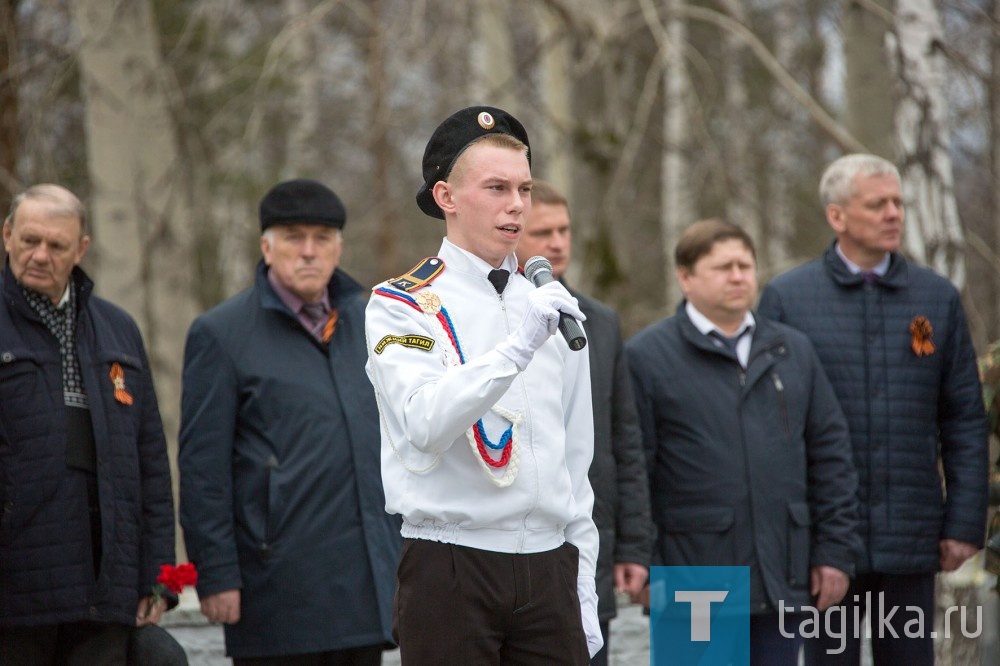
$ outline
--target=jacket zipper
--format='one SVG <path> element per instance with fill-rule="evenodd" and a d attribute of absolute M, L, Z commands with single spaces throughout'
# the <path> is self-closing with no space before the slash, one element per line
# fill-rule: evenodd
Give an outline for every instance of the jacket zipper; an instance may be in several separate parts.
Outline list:
<path fill-rule="evenodd" d="M 788 416 L 787 405 L 785 399 L 783 382 L 778 374 L 775 370 L 771 375 L 777 393 L 778 405 L 786 437 L 790 435 L 790 426 Z"/>
<path fill-rule="evenodd" d="M 266 559 L 270 558 L 273 546 L 272 541 L 274 533 L 274 521 L 276 517 L 272 505 L 272 493 L 273 477 L 278 465 L 276 457 L 272 454 L 265 463 L 265 513 L 264 540 L 260 548 L 261 556 Z"/>

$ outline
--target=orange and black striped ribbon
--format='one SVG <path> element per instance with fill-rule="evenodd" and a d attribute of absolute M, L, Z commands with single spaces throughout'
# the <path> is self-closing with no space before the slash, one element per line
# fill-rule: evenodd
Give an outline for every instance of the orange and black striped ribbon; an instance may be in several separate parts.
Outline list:
<path fill-rule="evenodd" d="M 339 316 L 337 308 L 332 308 L 322 330 L 322 339 L 323 343 L 329 343 L 333 336 L 336 329 Z"/>
<path fill-rule="evenodd" d="M 125 405 L 133 405 L 133 398 L 125 387 L 125 377 L 124 372 L 120 364 L 116 362 L 112 364 L 109 375 L 114 387 L 114 396 L 117 401 Z"/>

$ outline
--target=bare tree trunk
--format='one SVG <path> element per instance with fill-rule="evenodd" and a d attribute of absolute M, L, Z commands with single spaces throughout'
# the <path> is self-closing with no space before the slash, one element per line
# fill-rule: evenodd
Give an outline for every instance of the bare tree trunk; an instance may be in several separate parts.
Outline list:
<path fill-rule="evenodd" d="M 21 189 L 17 176 L 17 161 L 20 150 L 19 145 L 19 131 L 18 77 L 16 64 L 19 60 L 16 16 L 18 0 L 0 0 L 0 219 L 5 218 L 13 195 Z M 0 247 L 0 259 L 4 252 Z"/>
<path fill-rule="evenodd" d="M 539 146 L 544 151 L 546 167 L 544 177 L 569 196 L 570 178 L 570 151 L 566 149 L 570 139 L 568 129 L 572 121 L 573 109 L 571 98 L 572 75 L 571 52 L 571 42 L 567 35 L 568 27 L 557 14 L 537 7 L 540 30 L 540 40 L 543 45 L 540 66 L 540 83 L 538 87 L 544 101 L 543 105 L 547 112 L 546 122 L 539 129 L 542 133 Z"/>
<path fill-rule="evenodd" d="M 321 161 L 321 148 L 318 143 L 319 113 L 321 108 L 320 89 L 321 85 L 316 45 L 316 33 L 306 0 L 285 0 L 285 8 L 290 25 L 291 37 L 288 42 L 290 75 L 286 78 L 293 87 L 292 103 L 288 104 L 285 111 L 288 115 L 287 156 L 282 178 L 316 177 Z"/>
<path fill-rule="evenodd" d="M 474 15 L 476 37 L 470 45 L 473 73 L 470 82 L 470 91 L 472 99 L 504 109 L 517 116 L 519 111 L 514 84 L 514 59 L 510 29 L 507 17 L 507 3 L 494 0 L 476 0 L 477 9 Z"/>
<path fill-rule="evenodd" d="M 767 174 L 767 214 L 764 234 L 766 270 L 770 275 L 776 275 L 791 267 L 794 207 L 792 199 L 792 185 L 795 181 L 796 164 L 793 152 L 787 148 L 795 144 L 793 120 L 796 107 L 786 90 L 775 86 L 771 96 L 772 104 L 778 115 L 773 131 L 774 141 L 769 157 L 771 166 Z M 797 47 L 795 21 L 799 0 L 780 0 L 774 8 L 775 34 L 774 48 L 776 61 L 787 71 L 792 71 Z"/>
<path fill-rule="evenodd" d="M 907 208 L 907 230 L 904 237 L 905 246 L 910 255 L 948 277 L 961 289 L 966 278 L 964 234 L 955 201 L 952 163 L 949 152 L 948 104 L 945 95 L 946 64 L 942 47 L 944 42 L 940 18 L 933 0 L 898 0 L 895 31 L 890 47 L 899 83 L 899 98 L 896 115 L 896 137 Z"/>
<path fill-rule="evenodd" d="M 997 303 L 1000 292 L 1000 271 L 996 267 L 996 258 L 1000 253 L 1000 38 L 991 41 L 991 62 L 990 77 L 988 81 L 988 93 L 992 132 L 991 137 L 990 157 L 992 181 L 990 205 L 994 231 L 992 251 L 994 260 L 993 285 L 994 325 L 996 330 L 1000 331 L 1000 307 Z M 992 0 L 992 15 L 995 23 L 1000 26 L 1000 0 Z"/>
<path fill-rule="evenodd" d="M 372 148 L 374 201 L 376 221 L 375 252 L 379 275 L 388 279 L 399 263 L 396 239 L 398 235 L 398 221 L 393 209 L 390 189 L 392 165 L 392 150 L 389 134 L 389 124 L 392 114 L 389 96 L 389 84 L 386 66 L 386 50 L 383 15 L 385 10 L 383 0 L 369 0 L 369 10 L 373 20 L 369 21 L 366 52 L 369 84 L 372 101 L 372 121 L 369 142 Z"/>
<path fill-rule="evenodd" d="M 567 108 L 553 111 L 553 116 L 560 112 L 566 127 L 563 139 L 567 143 L 559 150 L 572 157 L 565 192 L 569 198 L 573 222 L 573 261 L 569 268 L 568 278 L 573 285 L 598 297 L 606 298 L 613 282 L 605 273 L 610 247 L 600 239 L 608 225 L 606 202 L 609 195 L 609 173 L 613 168 L 612 162 L 623 150 L 611 139 L 616 136 L 616 115 L 611 109 L 616 104 L 614 90 L 608 72 L 612 58 L 598 60 L 591 57 L 592 52 L 610 53 L 612 49 L 607 40 L 616 0 L 577 0 L 570 11 L 560 5 L 560 15 L 545 26 L 551 27 L 560 22 L 566 26 L 573 26 L 571 52 L 565 57 L 575 64 L 572 81 L 566 80 Z M 560 74 L 548 61 L 543 72 L 543 85 Z M 563 56 L 552 56 L 557 63 Z"/>
<path fill-rule="evenodd" d="M 753 134 L 750 124 L 748 93 L 744 66 L 749 54 L 744 42 L 738 35 L 730 31 L 725 31 L 723 36 L 725 47 L 724 77 L 725 113 L 728 128 L 723 148 L 729 185 L 726 206 L 726 215 L 730 221 L 743 227 L 759 246 L 762 240 L 761 204 L 756 185 L 751 155 Z M 746 11 L 743 0 L 720 0 L 725 12 L 735 21 L 745 26 L 747 22 Z"/>
<path fill-rule="evenodd" d="M 160 407 L 172 452 L 176 452 L 182 354 L 186 331 L 194 313 L 190 281 L 191 244 L 189 227 L 192 217 L 183 164 L 178 161 L 177 131 L 170 113 L 158 37 L 148 0 L 113 2 L 106 0 L 71 0 L 70 5 L 80 36 L 79 58 L 85 111 L 93 224 L 92 264 L 98 293 L 132 313 L 142 330 L 155 376 Z"/>
<path fill-rule="evenodd" d="M 694 221 L 694 204 L 689 182 L 688 142 L 691 135 L 689 113 L 691 92 L 685 57 L 685 47 L 687 43 L 687 23 L 682 13 L 686 4 L 685 0 L 668 0 L 663 4 L 666 10 L 665 29 L 660 42 L 661 56 L 664 60 L 664 146 L 661 161 L 662 193 L 660 215 L 665 271 L 665 289 L 667 309 L 670 313 L 681 296 L 675 273 L 674 248 L 681 231 Z M 648 5 L 648 0 L 643 0 L 644 7 Z"/>
<path fill-rule="evenodd" d="M 574 259 L 566 269 L 569 282 L 582 288 L 590 287 L 581 283 L 586 274 L 583 268 L 584 253 L 582 249 L 590 221 L 577 214 L 579 201 L 573 187 L 571 149 L 572 127 L 577 120 L 572 99 L 574 82 L 571 29 L 562 16 L 539 4 L 534 9 L 541 51 L 538 66 L 538 92 L 544 120 L 535 130 L 535 154 L 544 155 L 544 165 L 541 171 L 533 163 L 533 176 L 550 182 L 567 197 L 573 221 Z M 589 8 L 581 5 L 579 9 L 581 14 L 588 12 Z"/>
<path fill-rule="evenodd" d="M 262 141 L 246 136 L 246 124 L 252 123 L 261 100 L 255 96 L 249 100 L 249 108 L 241 114 L 214 114 L 204 135 L 188 135 L 193 171 L 193 209 L 208 211 L 203 224 L 196 225 L 193 241 L 201 261 L 199 278 L 194 285 L 199 310 L 207 309 L 252 283 L 255 265 L 259 259 L 258 201 L 265 186 L 254 188 L 252 195 L 248 196 L 248 184 L 264 182 L 275 169 L 263 156 Z M 207 35 L 225 35 L 242 30 L 237 18 L 240 8 L 227 0 L 206 0 L 196 5 L 193 20 L 203 22 Z M 220 38 L 212 50 L 216 57 L 203 57 L 203 80 L 196 86 L 196 94 L 214 95 L 228 76 L 227 65 L 234 53 L 229 38 Z M 257 75 L 262 78 L 268 75 L 265 69 Z M 232 140 L 243 132 L 242 140 Z"/>
<path fill-rule="evenodd" d="M 892 25 L 891 0 L 847 0 L 844 21 L 844 44 L 846 76 L 847 120 L 850 132 L 872 152 L 892 161 L 896 155 L 894 141 L 894 117 L 892 93 L 894 82 L 887 58 L 886 40 Z"/>

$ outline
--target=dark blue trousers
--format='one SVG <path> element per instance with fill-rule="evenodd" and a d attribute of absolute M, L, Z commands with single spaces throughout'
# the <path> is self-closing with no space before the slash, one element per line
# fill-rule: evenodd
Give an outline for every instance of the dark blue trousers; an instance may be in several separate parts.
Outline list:
<path fill-rule="evenodd" d="M 796 613 L 784 613 L 783 622 L 779 622 L 779 614 L 775 612 L 750 616 L 750 666 L 797 666 L 802 640 L 798 630 L 804 615 Z"/>
<path fill-rule="evenodd" d="M 906 574 L 905 575 L 869 573 L 859 575 L 852 581 L 843 601 L 821 617 L 823 626 L 818 637 L 805 640 L 806 666 L 858 666 L 861 658 L 861 637 L 865 631 L 864 616 L 870 612 L 872 653 L 874 666 L 934 666 L 933 640 L 930 635 L 934 627 L 935 599 L 935 574 Z M 908 637 L 906 627 L 910 634 L 916 633 L 917 619 L 922 619 L 922 636 Z"/>

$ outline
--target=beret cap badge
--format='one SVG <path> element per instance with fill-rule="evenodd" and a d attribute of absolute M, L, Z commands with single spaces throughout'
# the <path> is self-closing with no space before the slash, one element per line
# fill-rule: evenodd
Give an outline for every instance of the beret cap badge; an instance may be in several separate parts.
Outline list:
<path fill-rule="evenodd" d="M 495 121 L 493 117 L 489 112 L 483 111 L 478 115 L 477 120 L 480 126 L 485 130 L 490 130 L 496 125 Z"/>

